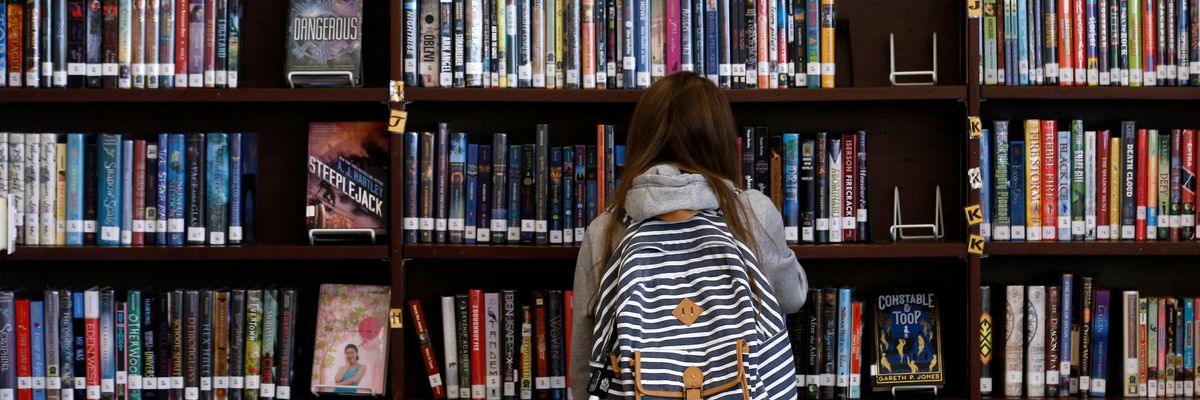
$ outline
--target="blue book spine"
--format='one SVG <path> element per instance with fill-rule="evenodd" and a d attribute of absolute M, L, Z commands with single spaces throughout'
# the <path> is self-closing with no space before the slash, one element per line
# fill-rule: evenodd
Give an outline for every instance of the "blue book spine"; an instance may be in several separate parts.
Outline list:
<path fill-rule="evenodd" d="M 807 78 L 807 88 L 820 88 L 820 77 L 821 73 L 820 62 L 820 19 L 820 0 L 807 0 L 805 40 L 807 44 L 806 48 L 807 70 L 808 80 Z"/>
<path fill-rule="evenodd" d="M 99 206 L 97 213 L 99 236 L 96 243 L 101 246 L 116 246 L 120 244 L 121 234 L 121 187 L 122 183 L 121 174 L 121 140 L 120 135 L 112 134 L 103 134 L 99 135 L 98 150 L 97 182 Z"/>
<path fill-rule="evenodd" d="M 636 88 L 636 42 L 634 39 L 634 6 L 631 1 L 624 1 L 622 12 L 623 17 L 622 21 L 623 31 L 623 56 L 622 61 L 623 65 L 623 84 L 625 89 L 632 89 Z"/>
<path fill-rule="evenodd" d="M 994 121 L 994 140 L 992 144 L 994 153 L 994 166 L 992 171 L 994 180 L 993 205 L 994 216 L 992 230 L 994 239 L 1005 241 L 1010 240 L 1009 188 L 1009 168 L 1008 121 Z"/>
<path fill-rule="evenodd" d="M 547 196 L 549 197 L 549 214 L 548 216 L 549 244 L 563 244 L 562 193 L 562 155 L 561 148 L 557 147 L 549 147 L 548 162 L 549 179 Z"/>
<path fill-rule="evenodd" d="M 606 193 L 615 193 L 616 187 L 619 187 L 621 182 L 620 177 L 624 169 L 625 151 L 625 146 L 621 145 L 612 145 L 613 153 L 613 165 L 614 167 L 610 176 L 612 177 L 612 181 L 608 188 Z"/>
<path fill-rule="evenodd" d="M 467 149 L 466 162 L 465 166 L 466 172 L 465 184 L 464 239 L 465 243 L 470 244 L 475 244 L 477 236 L 477 216 L 478 188 L 478 144 L 468 144 Z"/>
<path fill-rule="evenodd" d="M 1071 131 L 1058 131 L 1057 136 L 1057 201 L 1058 205 L 1056 226 L 1057 230 L 1057 241 L 1071 241 L 1071 217 L 1072 213 L 1071 190 L 1072 155 L 1071 150 Z"/>
<path fill-rule="evenodd" d="M 578 244 L 583 242 L 585 230 L 590 221 L 587 217 L 586 198 L 587 181 L 586 178 L 586 146 L 577 144 L 574 148 L 574 179 L 575 191 L 574 196 L 575 218 L 575 240 Z"/>
<path fill-rule="evenodd" d="M 586 175 L 586 185 L 585 190 L 587 219 L 589 223 L 595 219 L 599 214 L 597 207 L 597 188 L 598 182 L 595 172 L 597 156 L 594 146 L 588 146 L 587 151 L 587 167 L 588 171 Z"/>
<path fill-rule="evenodd" d="M 84 190 L 83 184 L 85 168 L 84 157 L 84 135 L 79 133 L 67 134 L 67 215 L 66 244 L 70 246 L 83 246 L 84 234 L 83 222 L 84 218 Z"/>
<path fill-rule="evenodd" d="M 168 205 L 168 167 L 169 162 L 168 157 L 169 135 L 164 133 L 158 135 L 157 149 L 158 153 L 157 161 L 158 163 L 156 177 L 157 181 L 156 188 L 157 193 L 156 198 L 156 221 L 155 225 L 156 243 L 159 245 L 167 245 Z"/>
<path fill-rule="evenodd" d="M 565 146 L 561 148 L 561 164 L 562 168 L 561 172 L 562 180 L 561 191 L 562 201 L 561 205 L 562 209 L 562 221 L 563 243 L 569 245 L 575 242 L 574 227 L 575 229 L 575 205 L 574 150 L 573 146 Z"/>
<path fill-rule="evenodd" d="M 851 342 L 850 337 L 852 330 L 852 317 L 850 311 L 852 306 L 851 293 L 851 289 L 847 288 L 842 288 L 838 290 L 837 318 L 838 328 L 838 339 L 836 387 L 836 392 L 840 394 L 848 394 L 849 390 Z"/>
<path fill-rule="evenodd" d="M 1017 7 L 1016 14 L 1018 27 L 1017 38 L 1018 74 L 1019 85 L 1029 85 L 1029 39 L 1028 2 L 1028 0 L 1017 0 Z"/>
<path fill-rule="evenodd" d="M 242 179 L 242 133 L 230 133 L 228 142 L 229 158 L 228 170 L 229 182 L 228 199 L 229 203 L 228 214 L 228 231 L 227 242 L 231 245 L 239 245 L 244 242 L 243 231 L 243 218 Z"/>
<path fill-rule="evenodd" d="M 464 205 L 465 199 L 465 170 L 467 146 L 467 134 L 462 132 L 455 132 L 450 135 L 448 179 L 448 214 L 447 218 L 448 226 L 448 243 L 463 243 L 465 224 L 465 209 Z"/>
<path fill-rule="evenodd" d="M 7 62 L 8 58 L 7 51 L 6 52 L 8 39 L 6 34 L 8 29 L 7 24 L 8 19 L 6 11 L 6 7 L 0 7 L 0 85 L 7 85 L 8 70 Z"/>
<path fill-rule="evenodd" d="M 30 301 L 30 329 L 31 351 L 32 382 L 33 396 L 34 400 L 46 400 L 46 364 L 45 355 L 44 302 L 39 300 Z"/>
<path fill-rule="evenodd" d="M 634 36 L 636 40 L 636 80 L 637 88 L 648 88 L 651 81 L 650 61 L 651 43 L 650 44 L 651 21 L 650 14 L 651 0 L 632 0 L 637 6 L 637 10 L 635 10 L 635 27 Z"/>
<path fill-rule="evenodd" d="M 1011 215 L 1011 241 L 1025 241 L 1025 224 L 1026 219 L 1025 214 L 1025 141 L 1014 141 L 1010 143 L 1009 162 L 1010 211 Z"/>
<path fill-rule="evenodd" d="M 226 245 L 226 233 L 228 229 L 228 214 L 230 193 L 229 180 L 229 168 L 228 135 L 223 133 L 211 133 L 205 136 L 206 143 L 205 150 L 205 172 L 206 182 L 204 186 L 206 198 L 205 203 L 206 230 L 208 234 L 207 241 L 208 245 Z"/>
<path fill-rule="evenodd" d="M 782 137 L 783 157 L 782 161 L 784 185 L 782 217 L 784 221 L 785 231 L 785 240 L 790 244 L 799 243 L 799 231 L 800 220 L 799 201 L 799 134 L 793 133 L 784 133 Z"/>
<path fill-rule="evenodd" d="M 1185 387 L 1190 389 L 1185 392 L 1189 394 L 1194 393 L 1194 375 L 1195 371 L 1194 348 L 1194 315 L 1195 317 L 1194 303 L 1195 299 L 1186 298 L 1182 300 L 1184 311 L 1183 331 L 1184 339 L 1184 366 Z"/>
<path fill-rule="evenodd" d="M 1005 66 L 1007 84 L 1012 85 L 1018 84 L 1018 78 L 1019 72 L 1017 56 L 1018 49 L 1017 47 L 1018 35 L 1017 4 L 1018 0 L 1005 0 L 1005 5 L 1004 9 L 1005 15 L 1005 48 L 1007 53 L 1005 57 L 1006 67 Z"/>
<path fill-rule="evenodd" d="M 990 147 L 991 139 L 991 134 L 989 129 L 982 129 L 981 135 L 978 139 L 979 147 L 978 151 L 979 155 L 978 171 L 980 175 L 981 185 L 979 192 L 979 203 L 982 220 L 979 231 L 981 237 L 987 241 L 991 241 L 991 192 L 992 188 L 991 165 L 991 151 Z"/>
<path fill-rule="evenodd" d="M 101 398 L 105 400 L 112 399 L 115 392 L 115 376 L 116 366 L 114 348 L 115 348 L 114 331 L 116 326 L 114 313 L 113 292 L 109 290 L 101 290 L 99 294 L 99 342 L 101 386 Z"/>
<path fill-rule="evenodd" d="M 1110 292 L 1106 290 L 1096 290 L 1094 299 L 1095 305 L 1093 320 L 1092 343 L 1094 347 L 1091 354 L 1091 397 L 1105 398 L 1105 392 L 1107 376 L 1108 354 L 1109 347 L 1108 334 L 1110 323 L 1110 313 L 1109 309 L 1110 299 Z"/>
<path fill-rule="evenodd" d="M 121 140 L 122 153 L 121 158 L 120 176 L 122 181 L 120 193 L 121 214 L 120 223 L 120 244 L 124 246 L 132 245 L 133 214 L 133 192 L 132 188 L 133 176 L 133 140 Z"/>
<path fill-rule="evenodd" d="M 1072 274 L 1063 274 L 1061 281 L 1061 305 L 1060 310 L 1064 310 L 1061 315 L 1059 327 L 1060 327 L 1059 343 L 1072 343 L 1072 312 L 1067 312 L 1066 310 L 1074 310 L 1073 305 L 1074 291 Z M 1070 345 L 1065 346 L 1060 346 L 1060 354 L 1059 358 L 1060 362 L 1059 371 L 1071 371 L 1071 366 L 1073 353 Z M 1070 388 L 1071 373 L 1060 374 L 1059 388 Z"/>
<path fill-rule="evenodd" d="M 184 166 L 186 162 L 185 139 L 184 134 L 170 134 L 168 141 L 168 202 L 167 206 L 168 212 L 168 246 L 180 246 L 184 245 L 185 233 L 184 219 L 185 211 L 184 203 L 185 183 Z"/>
<path fill-rule="evenodd" d="M 492 203 L 491 202 L 493 189 L 492 164 L 492 146 L 486 144 L 478 146 L 477 173 L 477 183 L 478 181 L 477 198 L 478 204 L 476 208 L 477 217 L 476 228 L 476 241 L 479 243 L 490 243 L 491 239 L 491 231 L 490 231 Z"/>
<path fill-rule="evenodd" d="M 523 151 L 521 145 L 509 145 L 508 152 L 508 176 L 507 183 L 508 189 L 507 208 L 508 212 L 507 231 L 507 241 L 515 244 L 520 242 L 521 238 L 521 211 L 522 175 L 522 155 Z"/>
<path fill-rule="evenodd" d="M 705 58 L 706 76 L 716 85 L 719 81 L 719 72 L 718 35 L 719 33 L 717 12 L 718 14 L 717 0 L 703 0 L 704 6 L 704 32 Z M 576 160 L 582 160 L 578 156 Z"/>
<path fill-rule="evenodd" d="M 257 135 L 252 132 L 242 133 L 242 193 L 243 215 L 242 221 L 244 242 L 250 243 L 254 242 L 254 209 L 258 171 Z"/>
<path fill-rule="evenodd" d="M 508 171 L 507 162 L 508 154 L 507 137 L 506 133 L 494 133 L 492 143 L 492 204 L 490 230 L 492 243 L 501 244 L 507 242 L 508 218 L 507 175 Z"/>
<path fill-rule="evenodd" d="M 404 159 L 405 164 L 404 195 L 405 205 L 403 217 L 403 225 L 404 239 L 406 243 L 418 243 L 419 223 L 418 207 L 419 195 L 418 191 L 419 181 L 418 173 L 419 167 L 419 134 L 415 132 L 405 132 L 404 137 Z"/>

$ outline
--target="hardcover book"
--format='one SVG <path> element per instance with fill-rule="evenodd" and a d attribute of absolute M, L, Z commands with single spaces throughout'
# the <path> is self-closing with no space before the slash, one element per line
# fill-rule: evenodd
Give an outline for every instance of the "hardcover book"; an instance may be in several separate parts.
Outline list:
<path fill-rule="evenodd" d="M 383 123 L 367 122 L 333 122 L 329 123 L 311 123 L 309 130 L 308 183 L 307 198 L 307 226 L 311 229 L 372 229 L 379 233 L 385 233 L 387 225 L 388 139 Z"/>
<path fill-rule="evenodd" d="M 385 286 L 345 285 L 321 285 L 317 316 L 316 340 L 314 348 L 311 390 L 315 396 L 324 393 L 384 395 L 388 348 L 387 322 L 389 316 L 390 288 Z"/>
<path fill-rule="evenodd" d="M 305 87 L 362 86 L 362 2 L 358 0 L 292 0 L 290 6 L 285 73 L 286 77 L 293 86 Z"/>
<path fill-rule="evenodd" d="M 876 361 L 879 367 L 872 386 L 875 391 L 887 391 L 894 387 L 913 385 L 942 387 L 945 383 L 941 347 L 939 311 L 934 293 L 901 294 L 883 295 L 877 298 L 875 313 L 875 330 L 878 334 Z"/>

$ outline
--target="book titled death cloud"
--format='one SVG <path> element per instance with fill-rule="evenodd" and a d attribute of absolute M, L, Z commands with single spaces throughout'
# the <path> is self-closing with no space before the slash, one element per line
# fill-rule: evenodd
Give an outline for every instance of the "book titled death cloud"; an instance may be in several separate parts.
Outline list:
<path fill-rule="evenodd" d="M 287 52 L 285 74 L 291 84 L 298 87 L 362 86 L 362 0 L 291 0 L 286 48 Z"/>
<path fill-rule="evenodd" d="M 314 122 L 309 125 L 309 140 L 306 212 L 307 225 L 309 229 L 373 229 L 378 234 L 386 233 L 387 213 L 387 183 L 389 178 L 388 138 L 385 125 L 381 122 Z"/>
<path fill-rule="evenodd" d="M 878 296 L 875 305 L 875 328 L 877 335 L 876 355 L 877 373 L 874 377 L 873 387 L 875 391 L 888 391 L 895 387 L 929 386 L 942 387 L 945 382 L 941 353 L 940 322 L 934 293 L 914 293 L 910 294 L 891 294 Z"/>

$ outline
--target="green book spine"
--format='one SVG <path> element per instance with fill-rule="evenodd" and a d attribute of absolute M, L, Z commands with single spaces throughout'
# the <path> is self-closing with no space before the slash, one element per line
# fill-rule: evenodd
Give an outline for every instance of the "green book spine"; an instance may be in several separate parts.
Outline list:
<path fill-rule="evenodd" d="M 243 398 L 247 400 L 255 400 L 259 399 L 260 383 L 260 359 L 262 348 L 261 344 L 263 325 L 263 298 L 261 290 L 248 290 L 247 294 L 245 354 L 245 385 Z"/>
<path fill-rule="evenodd" d="M 142 385 L 142 362 L 141 329 L 142 325 L 141 310 L 142 299 L 141 292 L 137 290 L 129 290 L 127 294 L 128 310 L 126 314 L 127 328 L 126 348 L 127 352 L 127 389 L 127 400 L 140 400 Z"/>
<path fill-rule="evenodd" d="M 262 290 L 263 296 L 263 311 L 260 370 L 261 382 L 260 394 L 263 399 L 274 398 L 275 394 L 276 360 L 275 356 L 278 331 L 278 290 Z"/>
<path fill-rule="evenodd" d="M 1134 87 L 1138 87 L 1142 85 L 1142 67 L 1141 28 L 1141 0 L 1128 0 L 1127 15 L 1127 31 L 1129 82 L 1129 86 Z"/>
<path fill-rule="evenodd" d="M 1158 240 L 1166 240 L 1170 235 L 1170 218 L 1172 207 L 1171 195 L 1170 191 L 1171 185 L 1171 138 L 1170 131 L 1161 131 L 1158 136 L 1158 164 L 1157 189 L 1158 193 L 1157 220 L 1157 225 L 1158 229 L 1157 236 Z"/>
<path fill-rule="evenodd" d="M 1071 126 L 1071 197 L 1071 236 L 1073 241 L 1083 241 L 1086 233 L 1085 216 L 1086 207 L 1085 196 L 1086 189 L 1085 178 L 1085 158 L 1083 120 L 1073 120 Z"/>

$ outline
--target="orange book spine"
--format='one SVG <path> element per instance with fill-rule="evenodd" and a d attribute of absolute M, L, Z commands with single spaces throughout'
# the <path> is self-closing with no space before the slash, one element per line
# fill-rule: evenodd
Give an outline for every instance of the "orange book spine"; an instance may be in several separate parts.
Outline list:
<path fill-rule="evenodd" d="M 597 126 L 597 153 L 596 194 L 597 205 L 596 210 L 597 217 L 604 212 L 606 205 L 606 191 L 605 184 L 607 176 L 606 173 L 606 159 L 604 156 L 606 153 L 605 126 L 601 124 Z"/>

